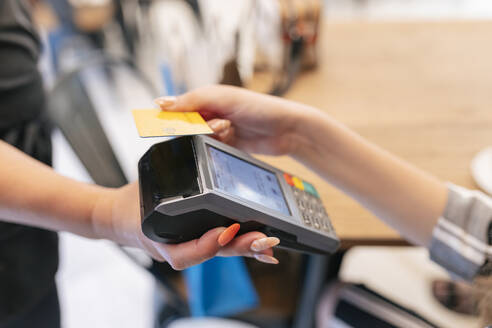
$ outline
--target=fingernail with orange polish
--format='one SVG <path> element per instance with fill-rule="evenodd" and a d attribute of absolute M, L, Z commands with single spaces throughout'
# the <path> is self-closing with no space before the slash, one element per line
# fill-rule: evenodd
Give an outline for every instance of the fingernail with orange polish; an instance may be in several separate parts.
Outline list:
<path fill-rule="evenodd" d="M 224 246 L 228 244 L 236 235 L 240 229 L 240 224 L 236 223 L 234 223 L 221 233 L 218 239 L 218 241 L 219 245 L 223 247 Z"/>

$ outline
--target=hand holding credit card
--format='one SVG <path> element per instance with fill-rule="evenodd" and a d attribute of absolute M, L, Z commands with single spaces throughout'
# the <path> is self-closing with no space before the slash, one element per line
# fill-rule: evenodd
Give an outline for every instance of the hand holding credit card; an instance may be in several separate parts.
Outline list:
<path fill-rule="evenodd" d="M 198 112 L 169 112 L 158 109 L 137 109 L 132 111 L 133 116 L 137 127 L 138 133 L 140 137 L 151 137 L 174 136 L 196 135 L 201 134 L 212 134 L 213 132 L 203 118 Z"/>

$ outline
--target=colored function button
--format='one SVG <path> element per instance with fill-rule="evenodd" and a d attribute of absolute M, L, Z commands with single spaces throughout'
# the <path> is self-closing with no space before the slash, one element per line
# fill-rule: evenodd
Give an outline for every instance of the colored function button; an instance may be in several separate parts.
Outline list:
<path fill-rule="evenodd" d="M 289 174 L 285 173 L 284 174 L 284 178 L 289 185 L 294 186 L 294 183 L 291 176 Z"/>
<path fill-rule="evenodd" d="M 317 192 L 313 185 L 303 180 L 304 190 L 317 197 L 319 197 L 318 193 Z"/>
<path fill-rule="evenodd" d="M 300 179 L 296 177 L 292 177 L 292 180 L 296 188 L 297 187 L 299 189 L 304 190 L 304 186 L 302 180 L 300 180 Z"/>

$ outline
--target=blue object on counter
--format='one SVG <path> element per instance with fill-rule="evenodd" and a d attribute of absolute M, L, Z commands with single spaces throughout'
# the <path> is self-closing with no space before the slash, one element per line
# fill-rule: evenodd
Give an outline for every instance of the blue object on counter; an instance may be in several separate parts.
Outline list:
<path fill-rule="evenodd" d="M 257 293 L 249 275 L 244 259 L 240 257 L 216 257 L 199 265 L 189 268 L 184 272 L 188 290 L 188 294 L 192 316 L 229 316 L 252 309 L 258 306 L 259 302 Z"/>

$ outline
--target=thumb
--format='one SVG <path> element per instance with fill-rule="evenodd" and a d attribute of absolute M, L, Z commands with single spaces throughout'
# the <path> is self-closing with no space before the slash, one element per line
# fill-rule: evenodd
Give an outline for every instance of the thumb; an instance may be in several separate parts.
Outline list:
<path fill-rule="evenodd" d="M 155 99 L 154 102 L 159 106 L 161 110 L 185 112 L 197 111 L 201 113 L 206 112 L 210 113 L 214 117 L 222 117 L 233 112 L 234 111 L 231 105 L 238 101 L 238 97 L 241 92 L 236 88 L 224 86 L 209 86 L 199 88 L 178 96 L 166 96 Z"/>
<path fill-rule="evenodd" d="M 223 227 L 218 227 L 207 232 L 198 239 L 192 240 L 184 243 L 172 245 L 167 245 L 167 251 L 168 255 L 166 259 L 175 270 L 182 270 L 186 268 L 203 262 L 215 256 L 221 248 L 221 246 L 218 240 L 220 236 L 226 229 Z"/>
<path fill-rule="evenodd" d="M 165 96 L 157 98 L 154 101 L 156 105 L 158 105 L 161 110 L 168 111 L 190 112 L 199 110 L 199 106 L 195 103 L 190 101 L 189 97 L 185 96 L 189 93 L 178 96 Z"/>

